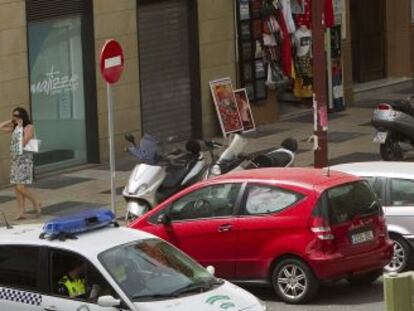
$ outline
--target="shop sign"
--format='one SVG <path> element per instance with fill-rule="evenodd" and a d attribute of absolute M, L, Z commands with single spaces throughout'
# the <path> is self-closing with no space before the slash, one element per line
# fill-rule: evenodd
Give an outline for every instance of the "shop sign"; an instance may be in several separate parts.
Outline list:
<path fill-rule="evenodd" d="M 52 66 L 49 72 L 45 73 L 45 79 L 40 81 L 35 82 L 31 84 L 31 91 L 32 95 L 44 95 L 51 96 L 64 93 L 72 92 L 76 91 L 79 84 L 79 77 L 77 74 L 67 75 L 62 75 L 59 71 L 55 71 L 54 66 Z"/>

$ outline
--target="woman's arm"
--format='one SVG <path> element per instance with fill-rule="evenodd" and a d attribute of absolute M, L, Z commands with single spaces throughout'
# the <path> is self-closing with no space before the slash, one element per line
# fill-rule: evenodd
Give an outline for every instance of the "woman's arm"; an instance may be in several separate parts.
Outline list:
<path fill-rule="evenodd" d="M 34 130 L 33 126 L 29 124 L 24 128 L 23 135 L 23 146 L 25 146 L 29 141 L 29 140 L 33 138 L 34 134 Z"/>
<path fill-rule="evenodd" d="M 8 121 L 5 121 L 1 123 L 0 124 L 0 130 L 6 133 L 11 133 L 13 130 L 13 124 L 11 120 L 6 120 Z"/>

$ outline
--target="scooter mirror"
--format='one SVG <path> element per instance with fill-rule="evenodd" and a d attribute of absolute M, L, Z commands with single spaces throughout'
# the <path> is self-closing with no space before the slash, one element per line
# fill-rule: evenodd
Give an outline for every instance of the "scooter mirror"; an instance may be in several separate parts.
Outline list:
<path fill-rule="evenodd" d="M 136 146 L 135 139 L 135 137 L 131 134 L 126 134 L 124 137 L 126 140 L 135 146 Z"/>
<path fill-rule="evenodd" d="M 167 138 L 167 142 L 170 143 L 171 143 L 178 139 L 178 136 L 170 136 Z"/>

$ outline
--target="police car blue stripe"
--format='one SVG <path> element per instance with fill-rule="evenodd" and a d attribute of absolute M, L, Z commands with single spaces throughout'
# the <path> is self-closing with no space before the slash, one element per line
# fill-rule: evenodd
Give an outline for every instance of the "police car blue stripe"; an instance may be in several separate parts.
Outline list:
<path fill-rule="evenodd" d="M 20 303 L 37 306 L 40 306 L 42 302 L 42 295 L 28 292 L 11 289 L 5 288 L 1 288 L 0 286 L 0 300 L 5 300 L 13 302 Z"/>

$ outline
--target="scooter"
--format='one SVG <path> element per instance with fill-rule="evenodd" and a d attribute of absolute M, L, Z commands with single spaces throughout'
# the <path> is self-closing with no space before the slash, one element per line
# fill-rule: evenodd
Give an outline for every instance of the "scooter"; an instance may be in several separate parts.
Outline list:
<path fill-rule="evenodd" d="M 157 204 L 186 187 L 202 179 L 207 166 L 205 158 L 201 152 L 201 147 L 198 141 L 194 140 L 189 140 L 186 144 L 186 151 L 177 150 L 167 153 L 162 152 L 158 140 L 149 135 L 144 135 L 138 147 L 136 144 L 133 135 L 126 135 L 125 139 L 133 145 L 128 148 L 129 153 L 136 157 L 140 163 L 135 166 L 123 191 L 123 196 L 127 203 L 127 209 L 125 220 L 127 224 L 138 218 L 150 210 Z"/>
<path fill-rule="evenodd" d="M 221 155 L 217 158 L 214 154 L 212 146 L 210 144 L 210 152 L 212 160 L 212 165 L 206 173 L 204 178 L 206 179 L 228 173 L 229 172 L 255 168 L 276 167 L 289 167 L 294 165 L 298 144 L 296 140 L 292 138 L 288 138 L 284 140 L 279 148 L 263 154 L 259 154 L 255 153 L 251 154 L 247 154 L 243 153 L 243 149 L 247 146 L 248 140 L 240 134 L 235 134 L 228 146 Z"/>
<path fill-rule="evenodd" d="M 411 102 L 414 97 L 410 97 L 405 100 L 399 100 L 389 103 L 380 103 L 373 112 L 372 124 L 377 131 L 375 136 L 372 142 L 380 144 L 380 153 L 383 160 L 388 161 L 398 161 L 403 160 L 405 153 L 414 150 L 414 108 Z"/>

